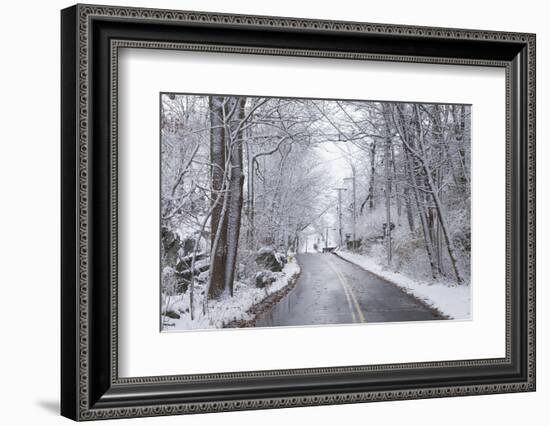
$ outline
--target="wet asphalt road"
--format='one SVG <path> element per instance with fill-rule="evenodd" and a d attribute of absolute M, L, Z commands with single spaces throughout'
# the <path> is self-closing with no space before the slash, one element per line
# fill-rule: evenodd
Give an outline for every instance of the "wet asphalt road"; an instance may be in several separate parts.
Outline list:
<path fill-rule="evenodd" d="M 371 273 L 332 254 L 311 253 L 297 255 L 301 270 L 301 274 L 294 289 L 269 311 L 256 320 L 255 327 L 364 323 L 434 320 L 443 319 L 413 297 L 403 292 L 396 286 Z"/>

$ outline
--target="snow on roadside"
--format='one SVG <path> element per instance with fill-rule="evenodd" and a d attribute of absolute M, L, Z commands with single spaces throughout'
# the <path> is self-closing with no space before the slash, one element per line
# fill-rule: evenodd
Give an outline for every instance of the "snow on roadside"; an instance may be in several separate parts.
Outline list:
<path fill-rule="evenodd" d="M 168 306 L 168 310 L 178 313 L 180 318 L 169 318 L 163 315 L 161 318 L 162 322 L 162 331 L 177 331 L 220 328 L 233 321 L 252 320 L 253 316 L 247 312 L 254 306 L 261 302 L 267 297 L 287 286 L 300 271 L 300 267 L 294 257 L 285 264 L 282 272 L 271 272 L 277 278 L 272 284 L 262 288 L 258 288 L 251 284 L 236 281 L 233 298 L 228 294 L 217 300 L 208 301 L 208 309 L 205 316 L 199 307 L 202 306 L 204 287 L 195 287 L 195 318 L 191 321 L 189 310 L 189 292 L 181 295 L 171 296 L 163 299 L 163 306 Z"/>
<path fill-rule="evenodd" d="M 397 272 L 393 272 L 386 269 L 371 258 L 358 254 L 340 250 L 335 253 L 344 259 L 349 261 L 397 285 L 402 288 L 408 293 L 422 300 L 432 307 L 437 309 L 444 314 L 454 319 L 471 319 L 471 290 L 470 285 L 464 285 L 458 286 L 448 282 L 424 282 L 412 279 Z"/>

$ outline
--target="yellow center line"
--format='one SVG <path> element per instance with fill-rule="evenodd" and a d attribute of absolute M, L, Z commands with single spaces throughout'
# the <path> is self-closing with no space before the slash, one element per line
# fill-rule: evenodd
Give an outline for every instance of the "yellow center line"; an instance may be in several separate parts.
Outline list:
<path fill-rule="evenodd" d="M 348 304 L 348 308 L 351 314 L 353 322 L 357 322 L 357 319 L 355 314 L 355 310 L 350 297 L 348 290 L 342 281 L 342 280 L 338 272 L 335 268 L 331 263 L 330 261 L 327 261 L 327 265 L 331 268 L 337 277 L 342 287 Z"/>
<path fill-rule="evenodd" d="M 343 284 L 341 278 L 336 270 L 335 273 L 339 280 L 341 284 L 345 294 L 347 301 L 349 310 L 351 313 L 352 319 L 354 323 L 358 321 L 356 316 L 354 307 L 350 296 L 348 288 L 344 285 Z"/>
<path fill-rule="evenodd" d="M 351 287 L 349 285 L 345 277 L 338 271 L 338 273 L 340 276 L 345 286 L 347 287 L 354 304 L 357 311 L 358 315 L 361 320 L 361 322 L 366 322 L 360 306 Z"/>
<path fill-rule="evenodd" d="M 362 322 L 366 322 L 363 313 L 351 287 L 349 285 L 346 279 L 343 274 L 334 267 L 330 261 L 326 263 L 328 263 L 331 268 L 335 273 L 339 279 L 342 286 L 350 307 L 354 321 L 356 321 L 355 313 L 353 308 L 354 306 L 361 323 Z M 351 301 L 354 301 L 352 306 Z"/>

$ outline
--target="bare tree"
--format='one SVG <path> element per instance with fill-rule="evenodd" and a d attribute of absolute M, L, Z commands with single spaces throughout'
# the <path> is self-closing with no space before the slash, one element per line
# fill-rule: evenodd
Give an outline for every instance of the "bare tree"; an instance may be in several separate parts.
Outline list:
<path fill-rule="evenodd" d="M 211 179 L 211 192 L 215 198 L 213 202 L 214 206 L 211 217 L 211 259 L 208 292 L 210 298 L 220 297 L 225 288 L 225 277 L 227 258 L 227 222 L 226 218 L 227 202 L 226 192 L 227 188 L 226 168 L 231 175 L 231 168 L 227 168 L 226 124 L 225 120 L 228 112 L 227 98 L 220 96 L 211 96 L 210 101 L 210 122 L 211 128 L 210 133 Z"/>
<path fill-rule="evenodd" d="M 232 297 L 233 295 L 233 288 L 241 223 L 241 215 L 243 203 L 243 185 L 244 181 L 243 160 L 243 132 L 242 128 L 245 115 L 245 111 L 246 97 L 234 98 L 236 111 L 230 120 L 228 140 L 229 150 L 229 161 L 231 169 L 230 178 L 228 185 L 228 195 L 229 199 L 227 217 L 227 255 L 225 273 L 225 288 L 229 290 Z"/>

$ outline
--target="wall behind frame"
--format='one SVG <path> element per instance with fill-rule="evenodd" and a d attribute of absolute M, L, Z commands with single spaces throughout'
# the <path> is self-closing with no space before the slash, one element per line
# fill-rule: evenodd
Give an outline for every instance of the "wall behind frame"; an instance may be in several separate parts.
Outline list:
<path fill-rule="evenodd" d="M 0 325 L 2 333 L 0 372 L 3 379 L 0 394 L 4 400 L 2 416 L 11 425 L 39 423 L 43 425 L 69 424 L 69 420 L 58 417 L 59 385 L 59 141 L 59 10 L 73 3 L 69 1 L 52 0 L 48 2 L 30 1 L 5 3 L 1 12 L 6 19 L 1 27 L 2 61 L 0 84 L 0 201 Z M 550 281 L 550 236 L 550 225 L 543 218 L 550 216 L 550 194 L 539 188 L 538 194 L 538 302 L 538 391 L 534 393 L 308 408 L 204 415 L 200 416 L 109 421 L 105 424 L 190 425 L 249 425 L 312 422 L 321 425 L 364 423 L 422 425 L 446 422 L 446 426 L 475 424 L 482 416 L 499 425 L 542 424 L 550 394 L 550 370 L 545 359 L 549 358 L 550 326 L 550 292 L 544 284 Z M 541 142 L 550 138 L 550 132 L 540 117 L 550 116 L 550 95 L 545 77 L 550 75 L 550 29 L 547 25 L 544 1 L 526 0 L 521 2 L 506 0 L 481 2 L 470 0 L 448 4 L 433 0 L 377 2 L 360 2 L 349 0 L 330 2 L 281 0 L 274 2 L 207 0 L 102 0 L 101 4 L 167 8 L 404 24 L 533 32 L 537 33 L 538 153 L 538 188 L 550 186 L 550 146 Z"/>

